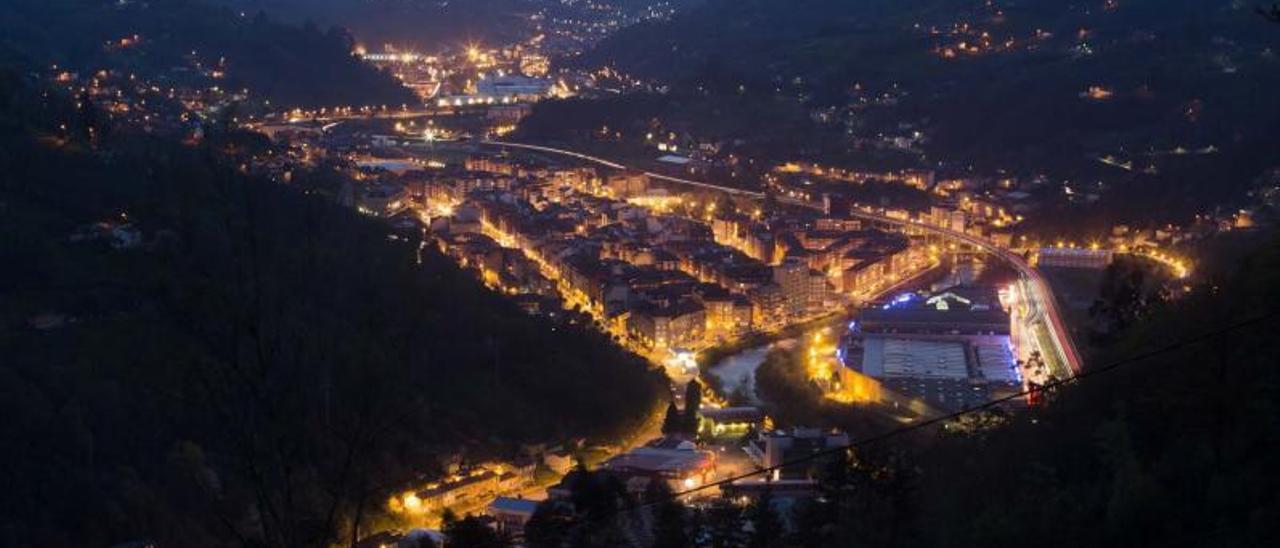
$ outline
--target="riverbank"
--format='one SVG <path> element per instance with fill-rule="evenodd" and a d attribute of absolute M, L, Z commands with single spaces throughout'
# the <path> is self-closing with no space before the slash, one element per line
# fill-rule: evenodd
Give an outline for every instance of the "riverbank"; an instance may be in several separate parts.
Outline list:
<path fill-rule="evenodd" d="M 723 399 L 732 400 L 734 388 L 725 385 L 723 376 L 716 373 L 731 360 L 743 357 L 750 358 L 758 364 L 773 344 L 798 338 L 813 330 L 842 324 L 849 315 L 849 311 L 843 310 L 813 319 L 795 324 L 771 332 L 755 332 L 733 341 L 707 349 L 698 353 L 697 360 L 699 375 L 707 389 Z M 750 373 L 754 377 L 754 365 Z"/>
<path fill-rule="evenodd" d="M 834 327 L 838 334 L 846 322 L 858 312 L 852 308 L 848 308 L 769 332 L 754 332 L 736 340 L 706 349 L 698 353 L 696 361 L 704 385 L 718 397 L 727 401 L 758 400 L 754 391 L 754 379 L 749 383 L 752 388 L 749 399 L 735 393 L 737 386 L 725 386 L 725 374 L 716 374 L 722 367 L 736 365 L 735 360 L 745 360 L 752 363 L 746 368 L 752 373 L 775 343 L 804 337 L 816 330 Z M 925 285 L 930 278 L 939 275 L 943 264 L 937 263 L 889 287 L 882 289 L 867 300 L 875 300 L 905 289 Z M 737 378 L 738 374 L 728 375 Z"/>
<path fill-rule="evenodd" d="M 810 378 L 806 365 L 806 345 L 797 345 L 791 349 L 777 348 L 769 351 L 756 371 L 756 389 L 762 406 L 779 427 L 812 427 L 835 428 L 860 438 L 889 430 L 900 425 L 899 419 L 883 407 L 873 404 L 851 404 L 839 402 L 829 398 Z"/>

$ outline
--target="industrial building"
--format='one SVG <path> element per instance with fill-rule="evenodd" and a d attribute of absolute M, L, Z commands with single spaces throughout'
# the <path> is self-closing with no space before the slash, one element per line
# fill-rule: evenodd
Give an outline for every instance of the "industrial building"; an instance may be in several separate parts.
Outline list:
<path fill-rule="evenodd" d="M 945 412 L 975 407 L 1000 396 L 1020 390 L 1022 382 L 1010 341 L 1010 317 L 1000 306 L 995 290 L 987 287 L 961 286 L 930 296 L 905 294 L 882 306 L 865 311 L 859 321 L 854 322 L 841 352 L 842 361 L 847 368 L 877 381 L 894 396 L 922 402 L 934 410 Z"/>

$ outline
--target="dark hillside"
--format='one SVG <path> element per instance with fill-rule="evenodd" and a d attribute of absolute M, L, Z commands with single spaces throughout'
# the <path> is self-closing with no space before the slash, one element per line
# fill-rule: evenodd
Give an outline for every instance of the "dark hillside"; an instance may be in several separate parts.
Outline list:
<path fill-rule="evenodd" d="M 281 106 L 316 107 L 346 105 L 398 105 L 415 100 L 412 94 L 391 77 L 351 56 L 354 46 L 351 36 L 335 27 L 325 31 L 312 24 L 284 25 L 259 14 L 243 14 L 195 0 L 168 0 L 161 2 L 118 2 L 114 0 L 7 0 L 0 4 L 0 46 L 18 51 L 38 67 L 55 65 L 89 74 L 105 68 L 141 74 L 151 81 L 179 80 L 215 70 L 226 74 L 217 85 L 230 90 L 248 89 L 252 97 L 267 100 Z"/>
<path fill-rule="evenodd" d="M 103 546 L 142 538 L 181 547 L 236 544 L 299 546 L 326 544 L 350 529 L 353 516 L 376 513 L 387 490 L 433 468 L 434 457 L 466 448 L 483 454 L 530 442 L 586 436 L 609 441 L 649 417 L 665 387 L 661 375 L 596 333 L 572 324 L 548 325 L 527 316 L 413 238 L 392 240 L 383 224 L 281 186 L 247 178 L 219 162 L 208 147 L 191 148 L 117 131 L 115 141 L 93 145 L 47 135 L 44 124 L 60 120 L 81 124 L 84 115 L 6 72 L 0 90 L 0 249 L 0 416 L 1 544 L 41 546 Z"/>
<path fill-rule="evenodd" d="M 712 1 L 665 22 L 641 25 L 622 31 L 573 63 L 590 67 L 611 64 L 624 72 L 671 85 L 673 101 L 685 93 L 708 95 L 724 105 L 725 117 L 747 121 L 759 118 L 759 108 L 729 112 L 733 103 L 719 98 L 743 94 L 773 97 L 818 112 L 835 113 L 826 129 L 798 130 L 795 139 L 816 135 L 808 149 L 822 151 L 815 161 L 872 165 L 860 143 L 887 135 L 921 134 L 919 164 L 956 171 L 971 168 L 980 173 L 1009 172 L 1028 178 L 1040 175 L 1077 188 L 1104 183 L 1110 204 L 1145 201 L 1154 221 L 1181 221 L 1205 210 L 1205 205 L 1239 200 L 1257 177 L 1280 162 L 1270 131 L 1280 123 L 1280 104 L 1273 96 L 1280 83 L 1280 33 L 1246 2 L 1133 0 L 982 2 L 966 0 L 936 0 L 925 2 L 802 0 Z M 734 136 L 745 140 L 788 142 L 773 131 L 753 131 Z M 772 147 L 798 157 L 795 148 Z M 1130 167 L 1103 164 L 1104 157 Z M 774 129 L 762 118 L 759 127 Z"/>

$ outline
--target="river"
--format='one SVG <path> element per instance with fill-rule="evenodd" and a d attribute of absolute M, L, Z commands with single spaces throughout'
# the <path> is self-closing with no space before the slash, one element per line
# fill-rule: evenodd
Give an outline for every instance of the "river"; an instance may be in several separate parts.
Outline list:
<path fill-rule="evenodd" d="M 793 336 L 773 341 L 763 345 L 746 349 L 726 357 L 711 366 L 707 372 L 718 380 L 726 397 L 737 392 L 749 395 L 750 404 L 756 405 L 760 403 L 755 392 L 755 373 L 771 350 L 776 348 L 793 349 L 800 339 Z M 880 297 L 901 291 L 938 288 L 977 283 L 987 267 L 985 262 L 970 261 L 951 264 L 944 276 L 939 276 L 925 283 L 918 277 L 909 279 L 900 284 L 881 293 Z M 837 330 L 847 322 L 847 316 L 841 320 L 833 319 L 825 324 L 805 329 L 801 336 L 808 338 L 821 329 L 828 335 L 843 336 L 842 330 L 836 333 L 829 331 L 835 325 Z"/>
<path fill-rule="evenodd" d="M 743 393 L 748 394 L 752 404 L 759 404 L 755 391 L 755 375 L 756 371 L 770 351 L 776 348 L 792 349 L 797 342 L 796 338 L 789 338 L 745 350 L 724 358 L 709 369 L 709 373 L 720 381 L 725 394 Z"/>

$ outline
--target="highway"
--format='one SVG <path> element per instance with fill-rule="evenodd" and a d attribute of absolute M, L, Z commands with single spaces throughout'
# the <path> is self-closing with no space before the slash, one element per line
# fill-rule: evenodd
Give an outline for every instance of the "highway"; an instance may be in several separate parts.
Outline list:
<path fill-rule="evenodd" d="M 534 145 L 496 141 L 481 141 L 481 145 L 520 149 L 566 156 L 617 170 L 628 170 L 632 168 L 601 158 L 563 149 Z M 647 171 L 643 172 L 651 178 L 667 182 L 723 192 L 733 195 L 737 195 L 763 199 L 764 193 L 690 180 Z"/>
<path fill-rule="evenodd" d="M 388 109 L 364 111 L 354 110 L 337 110 L 321 113 L 309 111 L 301 114 L 294 114 L 288 111 L 268 115 L 247 125 L 251 127 L 255 125 L 294 125 L 304 123 L 327 123 L 358 120 L 397 120 L 412 119 L 451 113 L 457 110 L 468 108 L 468 106 L 460 107 L 430 107 L 407 109 Z M 480 108 L 480 105 L 471 105 L 470 108 Z"/>
<path fill-rule="evenodd" d="M 930 233 L 976 248 L 1005 262 L 1015 269 L 1022 278 L 1032 312 L 1029 323 L 1034 324 L 1043 321 L 1053 348 L 1045 349 L 1053 353 L 1044 357 L 1049 364 L 1062 364 L 1065 368 L 1059 372 L 1065 375 L 1075 375 L 1082 371 L 1083 363 L 1072 339 L 1050 286 L 1041 273 L 1033 267 L 1019 254 L 999 246 L 986 238 L 920 222 L 889 217 L 867 209 L 852 208 L 850 214 L 857 218 L 895 226 L 908 227 Z M 569 150 L 536 145 L 496 141 L 482 141 L 483 145 L 527 150 L 564 156 L 619 170 L 631 169 L 624 165 L 601 158 Z M 663 175 L 645 171 L 646 175 L 658 180 L 739 195 L 764 199 L 764 193 L 751 191 Z M 779 198 L 783 201 L 806 207 L 815 207 L 815 203 Z"/>

